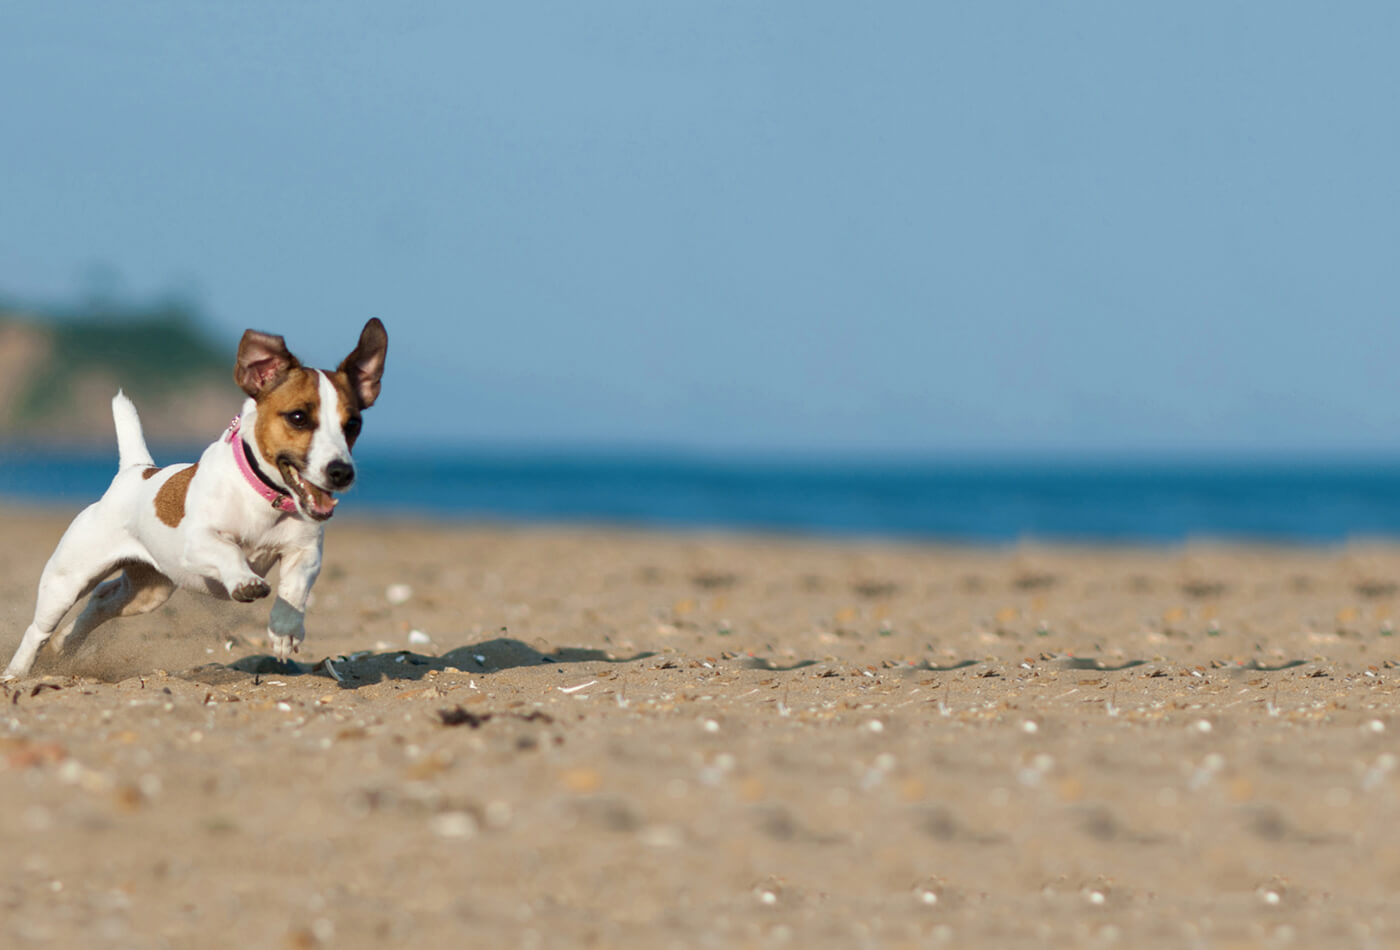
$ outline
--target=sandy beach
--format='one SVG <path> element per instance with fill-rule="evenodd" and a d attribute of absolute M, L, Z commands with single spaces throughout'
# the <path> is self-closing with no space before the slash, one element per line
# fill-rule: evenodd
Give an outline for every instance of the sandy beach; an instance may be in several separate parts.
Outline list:
<path fill-rule="evenodd" d="M 0 735 L 0 900 L 10 946 L 207 947 L 696 947 L 1387 946 L 1400 939 L 1393 898 L 1400 881 L 1400 720 L 1395 713 L 1400 546 L 1356 544 L 1322 550 L 1192 544 L 1162 549 L 979 548 L 378 521 L 341 515 L 328 527 L 326 557 L 296 669 L 274 663 L 261 636 L 268 605 L 237 605 L 181 594 L 152 615 L 109 623 L 71 660 L 45 655 L 33 678 L 5 687 Z M 0 649 L 8 658 L 28 620 L 41 567 L 73 512 L 0 508 Z"/>

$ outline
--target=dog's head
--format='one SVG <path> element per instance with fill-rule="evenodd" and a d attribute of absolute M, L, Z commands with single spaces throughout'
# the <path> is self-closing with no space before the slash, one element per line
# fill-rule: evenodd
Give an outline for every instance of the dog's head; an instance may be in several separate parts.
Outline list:
<path fill-rule="evenodd" d="M 361 429 L 361 412 L 373 404 L 379 394 L 387 347 L 387 334 L 381 321 L 374 317 L 364 326 L 357 346 L 334 371 L 305 368 L 287 349 L 282 337 L 247 329 L 240 342 L 234 373 L 235 382 L 256 401 L 257 411 L 253 434 L 257 455 L 275 468 L 280 481 L 290 490 L 302 512 L 315 521 L 330 518 L 337 501 L 335 494 L 350 487 L 357 472 L 350 451 Z"/>

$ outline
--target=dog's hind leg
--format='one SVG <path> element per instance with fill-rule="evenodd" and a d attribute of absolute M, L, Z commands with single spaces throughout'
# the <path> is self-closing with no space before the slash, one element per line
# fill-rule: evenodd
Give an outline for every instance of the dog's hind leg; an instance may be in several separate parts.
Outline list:
<path fill-rule="evenodd" d="M 82 612 L 64 629 L 53 638 L 52 645 L 56 652 L 71 655 L 77 651 L 96 627 L 115 617 L 136 615 L 154 610 L 166 602 L 173 592 L 175 585 L 171 580 L 151 566 L 143 562 L 128 562 L 118 577 L 103 582 L 95 588 Z"/>
<path fill-rule="evenodd" d="M 104 523 L 102 510 L 95 504 L 82 512 L 69 527 L 45 567 L 40 581 L 34 617 L 14 655 L 1 678 L 12 679 L 26 675 L 31 669 L 38 652 L 55 632 L 63 618 L 78 601 L 92 591 L 118 565 L 132 560 L 135 554 L 128 539 L 112 531 Z"/>
<path fill-rule="evenodd" d="M 26 630 L 21 642 L 1 678 L 14 679 L 28 674 L 40 649 L 47 643 L 62 619 L 78 600 L 95 588 L 103 576 L 111 570 L 111 564 L 104 564 L 102 571 L 94 576 L 86 576 L 68 573 L 45 571 L 41 582 L 34 619 Z"/>

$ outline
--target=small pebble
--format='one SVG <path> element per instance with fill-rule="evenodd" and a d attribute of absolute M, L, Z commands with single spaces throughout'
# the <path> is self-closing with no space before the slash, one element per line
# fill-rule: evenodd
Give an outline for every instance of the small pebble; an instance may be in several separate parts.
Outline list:
<path fill-rule="evenodd" d="M 576 793 L 590 793 L 595 791 L 602 785 L 602 776 L 596 769 L 585 767 L 575 767 L 566 770 L 561 774 L 560 779 L 565 788 Z"/>
<path fill-rule="evenodd" d="M 477 830 L 477 822 L 473 816 L 465 812 L 455 811 L 438 814 L 432 819 L 431 826 L 434 833 L 441 837 L 450 838 L 464 838 L 473 836 Z"/>

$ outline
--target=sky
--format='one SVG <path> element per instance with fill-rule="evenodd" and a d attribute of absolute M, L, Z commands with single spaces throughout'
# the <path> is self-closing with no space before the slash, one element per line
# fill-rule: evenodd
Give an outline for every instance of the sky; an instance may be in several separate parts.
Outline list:
<path fill-rule="evenodd" d="M 367 0 L 213 3 L 6 1 L 0 8 L 0 294 L 28 301 L 73 301 L 98 274 L 125 297 L 179 294 L 197 302 L 229 349 L 245 326 L 280 333 L 303 360 L 327 366 L 343 357 L 370 315 L 384 319 L 391 341 L 383 396 L 366 421 L 378 445 L 587 449 L 858 458 L 1400 456 L 1400 7 L 1393 4 L 804 2 L 372 3 Z"/>

